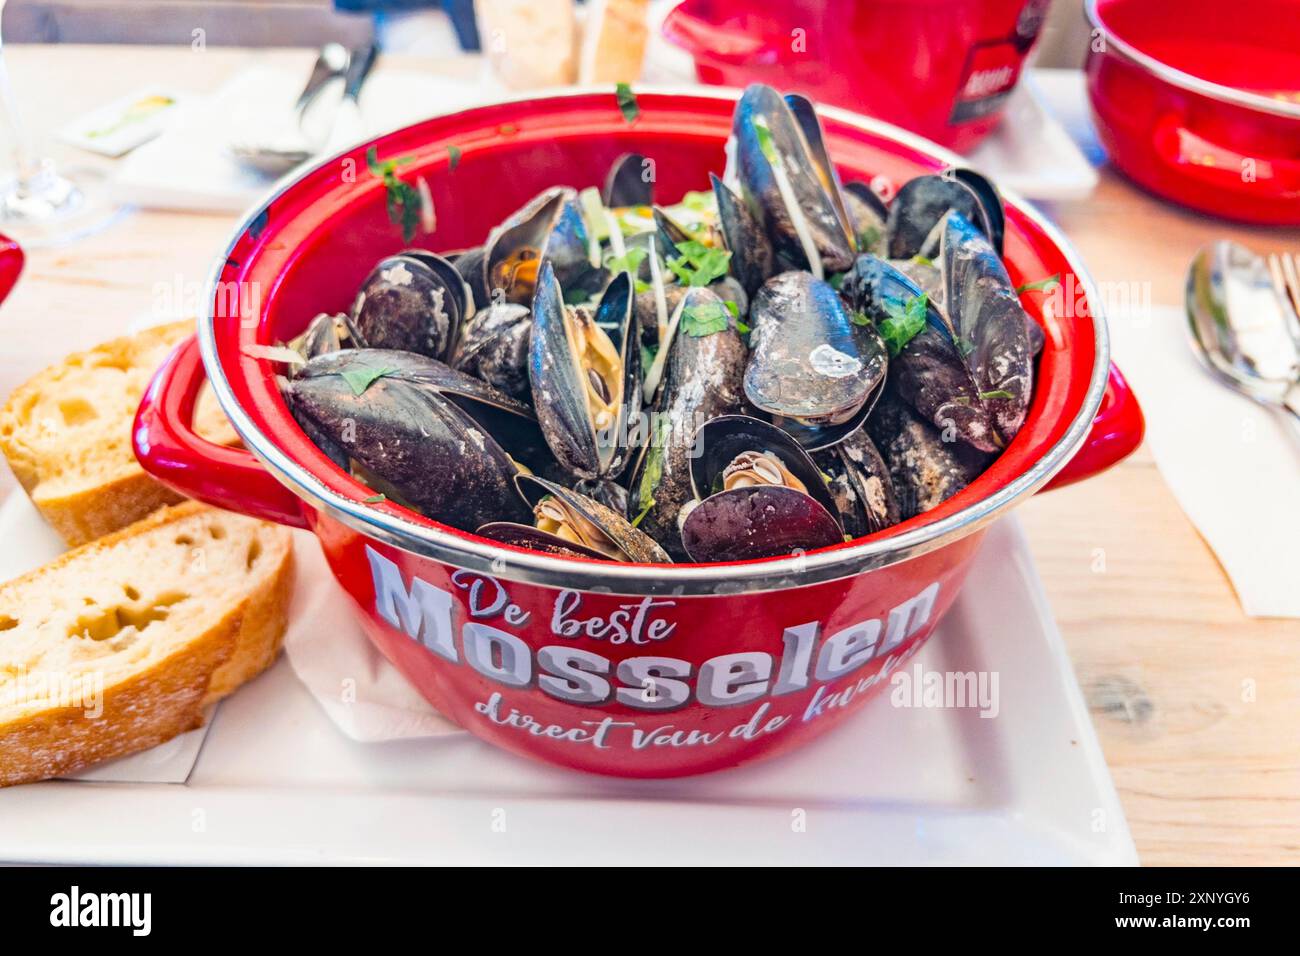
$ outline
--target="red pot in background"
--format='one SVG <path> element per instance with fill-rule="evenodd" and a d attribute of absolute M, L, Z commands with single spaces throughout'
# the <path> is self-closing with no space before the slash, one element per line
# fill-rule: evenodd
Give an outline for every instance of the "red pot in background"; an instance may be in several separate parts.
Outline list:
<path fill-rule="evenodd" d="M 1121 377 L 1109 366 L 1105 324 L 1077 258 L 1046 220 L 1014 199 L 1008 205 L 1006 248 L 1010 274 L 1017 283 L 1060 273 L 1066 293 L 1051 309 L 1033 405 L 1020 434 L 986 473 L 943 506 L 875 536 L 805 555 L 724 565 L 634 565 L 557 558 L 510 548 L 443 526 L 383 500 L 332 464 L 303 434 L 279 397 L 274 365 L 255 348 L 295 336 L 317 312 L 345 310 L 372 263 L 404 246 L 385 212 L 383 183 L 366 171 L 364 146 L 322 163 L 281 189 L 239 229 L 215 273 L 197 339 L 180 346 L 155 379 L 138 411 L 136 452 L 147 471 L 190 496 L 314 531 L 369 637 L 434 705 L 476 734 L 509 750 L 567 767 L 638 778 L 717 770 L 800 746 L 851 714 L 926 638 L 956 596 L 987 524 L 1052 479 L 1061 484 L 1103 469 L 1132 450 L 1142 437 L 1142 418 Z M 390 133 L 375 142 L 379 158 L 410 157 L 402 176 L 427 176 L 439 218 L 429 248 L 464 249 L 545 186 L 598 184 L 617 155 L 634 150 L 656 160 L 660 195 L 671 198 L 707 183 L 707 171 L 722 169 L 734 93 L 639 93 L 639 120 L 627 124 L 613 94 L 573 93 L 478 108 Z M 833 109 L 823 114 L 829 151 L 848 180 L 882 175 L 896 183 L 957 161 L 909 134 Z M 205 370 L 218 399 L 250 450 L 218 448 L 197 437 L 189 426 Z M 1026 305 L 1040 319 L 1042 293 L 1031 293 Z M 453 171 L 448 146 L 459 148 Z"/>
<path fill-rule="evenodd" d="M 1195 209 L 1246 222 L 1281 225 L 1300 225 L 1300 1 L 1282 0 L 1089 0 L 1086 11 L 1095 28 L 1086 68 L 1094 121 L 1112 162 L 1136 182 L 1160 196 Z"/>
<path fill-rule="evenodd" d="M 687 0 L 669 13 L 662 28 L 668 38 L 692 54 L 701 83 L 742 87 L 756 81 L 807 95 L 816 102 L 840 106 L 899 125 L 955 150 L 967 151 L 994 129 L 1047 13 L 1049 0 L 787 0 L 759 4 L 748 0 Z"/>

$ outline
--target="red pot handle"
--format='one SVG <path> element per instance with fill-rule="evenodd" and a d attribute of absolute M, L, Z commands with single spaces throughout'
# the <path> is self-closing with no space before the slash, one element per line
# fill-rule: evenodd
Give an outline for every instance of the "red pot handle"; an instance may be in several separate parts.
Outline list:
<path fill-rule="evenodd" d="M 1044 489 L 1058 488 L 1095 475 L 1107 469 L 1129 455 L 1141 444 L 1145 429 L 1144 417 L 1135 396 L 1118 368 L 1111 363 L 1106 388 L 1101 405 L 1084 444 L 1059 473 L 1046 485 Z"/>
<path fill-rule="evenodd" d="M 1191 175 L 1217 188 L 1249 193 L 1255 199 L 1263 191 L 1293 197 L 1300 194 L 1300 161 L 1284 156 L 1246 156 L 1235 149 L 1213 141 L 1185 127 L 1180 117 L 1169 115 L 1157 122 L 1153 134 L 1155 150 L 1164 162 L 1185 175 Z M 1243 175 L 1248 161 L 1253 164 L 1254 178 L 1248 181 Z"/>
<path fill-rule="evenodd" d="M 205 376 L 196 335 L 178 345 L 155 374 L 138 408 L 133 431 L 134 453 L 147 473 L 184 495 L 226 509 L 297 528 L 308 528 L 301 500 L 269 474 L 248 450 L 219 445 L 202 438 L 191 428 L 195 406 Z"/>
<path fill-rule="evenodd" d="M 769 48 L 752 32 L 709 22 L 689 10 L 690 3 L 682 3 L 672 9 L 665 18 L 661 28 L 665 37 L 695 57 L 730 64 L 745 64 L 765 55 Z"/>
<path fill-rule="evenodd" d="M 0 234 L 0 302 L 4 301 L 12 290 L 18 279 L 24 266 L 25 258 L 20 246 L 13 240 Z"/>

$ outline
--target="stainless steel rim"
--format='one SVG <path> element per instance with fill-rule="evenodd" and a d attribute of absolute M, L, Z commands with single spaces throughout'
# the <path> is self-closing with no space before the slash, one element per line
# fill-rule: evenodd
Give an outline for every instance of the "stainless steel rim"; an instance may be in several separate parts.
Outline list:
<path fill-rule="evenodd" d="M 739 594 L 782 589 L 840 579 L 923 555 L 985 527 L 1008 509 L 1043 486 L 1065 464 L 1085 440 L 1108 383 L 1109 335 L 1096 287 L 1076 251 L 1058 229 L 1014 192 L 1004 191 L 1005 198 L 1053 240 L 1082 284 L 1088 298 L 1097 346 L 1088 389 L 1080 410 L 1064 435 L 1034 466 L 993 494 L 936 523 L 892 537 L 829 552 L 774 559 L 743 566 L 697 566 L 593 564 L 533 553 L 510 551 L 370 509 L 331 490 L 281 450 L 253 422 L 236 400 L 216 352 L 214 307 L 216 287 L 226 260 L 250 224 L 278 197 L 308 173 L 336 161 L 353 146 L 304 170 L 294 172 L 277 182 L 236 228 L 222 257 L 214 264 L 206 285 L 199 334 L 201 356 L 214 394 L 249 450 L 287 487 L 318 509 L 356 531 L 408 552 L 505 580 L 562 588 L 633 595 L 662 594 L 686 595 Z M 818 109 L 822 115 L 870 133 L 885 136 L 948 165 L 963 165 L 965 159 L 919 136 L 883 122 L 829 107 Z M 736 101 L 741 91 L 727 88 L 643 87 L 642 93 Z M 485 106 L 610 92 L 604 87 L 583 87 L 495 100 Z"/>
<path fill-rule="evenodd" d="M 1300 119 L 1300 105 L 1272 99 L 1263 95 L 1216 83 L 1179 70 L 1137 49 L 1116 35 L 1102 20 L 1098 11 L 1099 0 L 1086 0 L 1085 11 L 1088 21 L 1093 28 L 1102 32 L 1105 42 L 1126 58 L 1174 86 L 1217 100 L 1281 116 Z"/>

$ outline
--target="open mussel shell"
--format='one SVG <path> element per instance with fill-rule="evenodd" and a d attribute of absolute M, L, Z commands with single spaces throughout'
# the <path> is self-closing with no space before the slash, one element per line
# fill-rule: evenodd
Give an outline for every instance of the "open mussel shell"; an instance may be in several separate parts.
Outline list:
<path fill-rule="evenodd" d="M 290 346 L 306 359 L 352 347 L 353 343 L 353 335 L 350 317 L 344 313 L 331 314 L 322 312 L 310 322 L 305 331 L 291 342 Z"/>
<path fill-rule="evenodd" d="M 611 166 L 601 192 L 602 204 L 609 209 L 636 206 L 651 206 L 654 202 L 654 188 L 653 177 L 648 173 L 652 168 L 646 157 L 638 153 L 627 153 L 617 158 Z"/>
<path fill-rule="evenodd" d="M 874 533 L 898 523 L 901 515 L 890 472 L 880 453 L 865 429 L 859 429 L 832 447 L 815 454 L 814 461 L 829 478 L 827 487 L 841 518 L 846 535 L 855 538 Z"/>
<path fill-rule="evenodd" d="M 844 541 L 840 525 L 824 507 L 809 495 L 790 487 L 766 485 L 722 491 L 700 502 L 691 509 L 682 524 L 681 534 L 683 546 L 690 560 L 701 563 L 739 561 L 781 556 L 829 547 Z"/>
<path fill-rule="evenodd" d="M 523 401 L 532 399 L 528 372 L 529 348 L 532 325 L 531 311 L 526 307 L 518 304 L 502 302 L 479 311 L 464 324 L 459 342 L 453 351 L 449 365 L 488 383 L 513 398 Z"/>
<path fill-rule="evenodd" d="M 593 281 L 593 274 L 598 272 L 591 263 L 588 236 L 575 191 L 567 187 L 554 187 L 541 193 L 494 230 L 485 245 L 483 282 L 492 301 L 502 300 L 525 305 L 531 304 L 543 262 L 550 262 L 565 291 L 584 289 Z"/>
<path fill-rule="evenodd" d="M 715 175 L 709 174 L 718 207 L 719 226 L 726 247 L 732 254 L 730 264 L 732 272 L 751 298 L 774 273 L 774 250 L 758 219 L 745 201 L 737 195 Z"/>
<path fill-rule="evenodd" d="M 976 195 L 980 202 L 983 219 L 979 224 L 997 254 L 1000 258 L 1004 251 L 1005 223 L 1005 208 L 1000 192 L 990 179 L 973 170 L 962 166 L 953 170 L 953 175 Z"/>
<path fill-rule="evenodd" d="M 491 302 L 490 294 L 486 284 L 485 270 L 486 248 L 480 245 L 463 251 L 453 256 L 447 256 L 470 289 L 476 310 L 486 308 Z"/>
<path fill-rule="evenodd" d="M 950 321 L 961 342 L 966 343 L 964 358 L 978 389 L 980 399 L 991 414 L 997 433 L 995 439 L 980 447 L 987 452 L 1006 445 L 1016 435 L 1025 419 L 1032 394 L 1034 349 L 1029 329 L 1033 324 L 1025 312 L 1001 259 L 985 235 L 959 214 L 953 211 L 944 219 L 940 263 L 945 290 L 945 305 Z"/>
<path fill-rule="evenodd" d="M 695 446 L 696 428 L 717 416 L 741 412 L 744 407 L 743 378 L 748 351 L 733 322 L 729 322 L 726 328 L 699 336 L 678 332 L 671 340 L 662 384 L 657 393 L 647 442 L 631 474 L 629 514 L 641 517 L 638 525 L 676 559 L 685 558 L 678 521 L 683 507 L 694 498 L 689 465 L 698 450 Z M 722 300 L 709 288 L 688 288 L 679 308 L 722 308 Z"/>
<path fill-rule="evenodd" d="M 984 450 L 993 450 L 999 446 L 994 422 L 962 353 L 968 347 L 933 301 L 926 301 L 926 326 L 909 341 L 890 362 L 891 376 L 900 392 L 925 418 L 952 436 Z M 919 287 L 891 264 L 868 254 L 860 256 L 841 284 L 841 289 L 855 308 L 877 323 L 885 320 L 923 293 Z"/>
<path fill-rule="evenodd" d="M 596 559 L 644 563 L 668 563 L 672 560 L 654 541 L 634 527 L 620 514 L 590 497 L 556 483 L 535 476 L 519 475 L 516 480 L 520 493 L 533 509 L 535 521 L 544 522 L 556 530 L 547 530 L 541 526 L 530 527 L 504 522 L 493 522 L 480 527 L 477 534 L 517 546 Z"/>
<path fill-rule="evenodd" d="M 826 447 L 857 428 L 869 412 L 871 401 L 887 370 L 887 350 L 874 326 L 857 324 L 838 293 L 830 285 L 805 272 L 787 272 L 768 281 L 755 296 L 749 313 L 751 354 L 743 383 L 748 400 L 797 438 L 807 448 Z"/>
<path fill-rule="evenodd" d="M 916 414 L 910 405 L 892 388 L 887 388 L 866 426 L 888 469 L 901 521 L 931 510 L 966 487 L 988 467 L 993 457 L 958 441 L 946 441 L 939 429 Z"/>
<path fill-rule="evenodd" d="M 888 205 L 864 182 L 852 181 L 844 184 L 842 193 L 852 226 L 858 251 L 883 256 L 887 254 L 887 223 L 889 214 Z"/>
<path fill-rule="evenodd" d="M 842 185 L 825 145 L 823 131 L 811 100 L 800 94 L 786 94 L 785 100 L 803 135 L 808 147 L 808 152 L 826 196 L 835 212 L 844 233 L 852 238 L 855 234 L 853 221 L 842 193 Z"/>
<path fill-rule="evenodd" d="M 919 255 L 935 259 L 939 239 L 938 227 L 949 211 L 956 210 L 987 235 L 996 235 L 999 245 L 1004 227 L 1004 215 L 1000 198 L 994 188 L 985 179 L 970 171 L 961 176 L 954 171 L 949 174 L 931 174 L 917 177 L 902 185 L 890 206 L 886 229 L 888 256 L 893 259 L 909 259 Z M 971 182 L 982 183 L 977 189 Z"/>
<path fill-rule="evenodd" d="M 640 353 L 632 321 L 632 282 L 627 272 L 617 275 L 604 292 L 594 318 L 585 308 L 566 306 L 552 265 L 544 263 L 533 303 L 529 371 L 533 402 L 544 436 L 557 460 L 577 478 L 617 478 L 633 451 L 628 442 L 628 423 L 640 413 Z M 613 340 L 604 329 L 615 329 Z"/>
<path fill-rule="evenodd" d="M 823 275 L 848 269 L 855 253 L 853 237 L 847 232 L 842 201 L 828 189 L 822 167 L 789 104 L 771 87 L 755 84 L 746 89 L 735 110 L 733 122 L 739 180 L 744 198 L 758 214 L 778 256 L 787 268 L 820 268 Z M 805 236 L 815 252 L 818 262 L 810 262 Z M 779 171 L 768 158 L 769 152 L 776 154 Z"/>
<path fill-rule="evenodd" d="M 359 467 L 352 470 L 374 478 L 374 486 L 435 520 L 469 532 L 490 520 L 528 520 L 529 512 L 514 483 L 518 466 L 487 430 L 439 388 L 393 368 L 391 358 L 402 353 L 357 350 L 324 355 L 309 362 L 307 372 L 282 384 L 290 409 L 312 437 L 320 436 Z"/>
<path fill-rule="evenodd" d="M 725 415 L 711 419 L 700 426 L 694 444 L 695 454 L 690 461 L 692 488 L 696 498 L 703 500 L 723 490 L 726 470 L 739 456 L 754 453 L 775 458 L 786 472 L 803 485 L 807 493 L 825 507 L 832 516 L 838 513 L 836 504 L 818 467 L 799 443 L 786 432 L 768 422 L 744 415 Z"/>
<path fill-rule="evenodd" d="M 440 256 L 422 251 L 407 251 L 381 260 L 364 282 L 354 302 L 351 315 L 352 327 L 358 347 L 393 349 L 414 352 L 434 359 L 444 359 L 457 337 L 461 324 L 473 311 L 472 296 L 454 265 Z"/>

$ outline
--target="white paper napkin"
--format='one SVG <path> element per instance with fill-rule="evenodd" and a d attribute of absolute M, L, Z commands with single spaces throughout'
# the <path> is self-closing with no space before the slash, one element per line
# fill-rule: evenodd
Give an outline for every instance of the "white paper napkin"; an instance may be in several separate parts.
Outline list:
<path fill-rule="evenodd" d="M 290 613 L 290 627 L 286 635 L 285 650 L 294 671 L 339 729 L 357 741 L 374 741 L 435 736 L 463 732 L 460 727 L 436 711 L 373 646 L 356 623 L 354 605 L 334 579 L 314 537 L 306 532 L 296 532 L 297 585 Z"/>
<path fill-rule="evenodd" d="M 1296 587 L 1300 532 L 1300 431 L 1290 421 L 1219 384 L 1202 369 L 1189 346 L 1186 315 L 1181 308 L 1156 307 L 1147 315 L 1120 314 L 1109 317 L 1116 361 L 1134 388 L 1147 420 L 1147 441 L 1163 477 L 1177 501 L 1215 553 L 1230 579 L 1247 616 L 1300 618 L 1300 587 Z"/>

